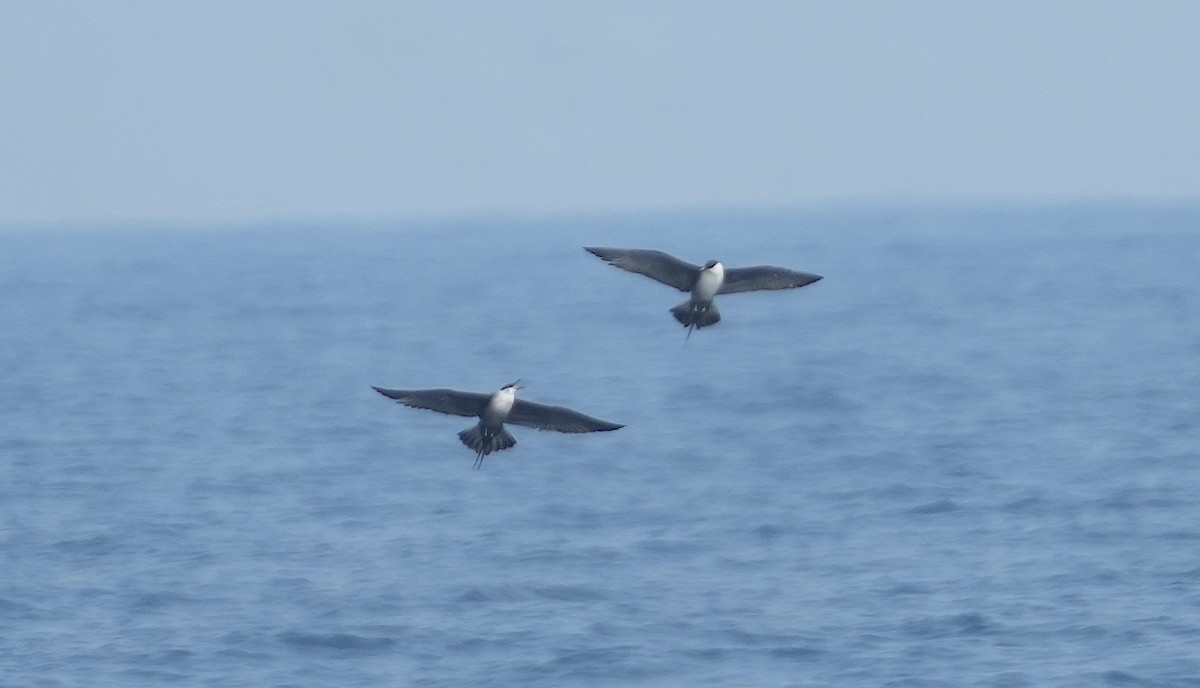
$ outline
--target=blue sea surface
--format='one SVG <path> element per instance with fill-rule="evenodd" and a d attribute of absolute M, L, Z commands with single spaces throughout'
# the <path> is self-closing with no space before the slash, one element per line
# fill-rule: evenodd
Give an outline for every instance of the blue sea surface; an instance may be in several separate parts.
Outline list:
<path fill-rule="evenodd" d="M 106 228 L 0 232 L 0 686 L 935 686 L 1198 686 L 1200 673 L 1200 208 L 1077 207 L 1067 208 L 825 211 L 346 226 L 333 223 L 239 229 Z M 525 396 L 628 425 L 617 432 L 573 436 L 512 427 L 519 444 L 470 470 L 474 457 L 454 436 L 471 421 L 402 407 L 374 393 L 370 385 L 490 391 L 521 377 Z M 722 322 L 689 338 L 666 311 L 684 295 L 588 256 L 583 244 L 661 248 L 696 263 L 777 264 L 826 275 L 804 290 L 720 296 Z"/>

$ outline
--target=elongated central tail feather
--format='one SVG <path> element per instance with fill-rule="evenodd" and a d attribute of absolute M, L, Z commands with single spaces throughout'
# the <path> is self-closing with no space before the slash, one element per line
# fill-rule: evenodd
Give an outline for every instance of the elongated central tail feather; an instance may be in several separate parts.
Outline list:
<path fill-rule="evenodd" d="M 460 432 L 458 436 L 465 445 L 476 452 L 477 459 L 474 467 L 481 468 L 483 457 L 493 452 L 504 450 L 515 446 L 516 440 L 503 426 L 495 428 L 481 422 Z"/>

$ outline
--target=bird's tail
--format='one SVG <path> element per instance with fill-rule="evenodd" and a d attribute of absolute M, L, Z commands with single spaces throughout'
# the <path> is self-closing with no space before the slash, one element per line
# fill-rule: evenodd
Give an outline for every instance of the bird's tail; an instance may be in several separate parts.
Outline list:
<path fill-rule="evenodd" d="M 714 302 L 698 303 L 688 300 L 671 308 L 670 312 L 681 324 L 689 329 L 689 335 L 692 328 L 700 329 L 718 323 L 721 318 L 719 311 Z"/>
<path fill-rule="evenodd" d="M 516 443 L 515 438 L 502 426 L 498 428 L 492 428 L 481 422 L 458 433 L 460 440 L 468 447 L 476 452 L 477 458 L 475 468 L 481 467 L 483 457 L 495 451 L 499 451 L 513 447 Z"/>

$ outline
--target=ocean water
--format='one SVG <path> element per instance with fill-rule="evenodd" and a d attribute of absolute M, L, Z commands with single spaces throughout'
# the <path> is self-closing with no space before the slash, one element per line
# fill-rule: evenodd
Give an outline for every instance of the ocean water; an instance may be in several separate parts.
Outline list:
<path fill-rule="evenodd" d="M 0 686 L 30 686 L 1186 686 L 1200 681 L 1200 208 L 1061 207 L 654 216 L 526 223 L 511 219 L 416 225 L 11 230 L 0 237 Z M 617 432 L 566 436 L 513 427 L 519 445 L 470 470 L 474 457 L 454 436 L 469 420 L 404 408 L 374 394 L 369 385 L 491 390 L 521 377 L 526 397 L 628 424 Z M 666 313 L 681 294 L 593 259 L 581 245 L 656 246 L 696 262 L 773 263 L 824 274 L 826 280 L 797 291 L 722 296 L 723 322 L 690 337 Z"/>

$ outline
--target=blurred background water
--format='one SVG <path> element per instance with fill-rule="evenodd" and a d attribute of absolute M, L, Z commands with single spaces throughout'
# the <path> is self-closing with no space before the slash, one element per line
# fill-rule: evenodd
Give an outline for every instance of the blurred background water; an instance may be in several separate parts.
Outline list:
<path fill-rule="evenodd" d="M 7 231 L 0 239 L 0 686 L 628 685 L 799 686 L 1200 686 L 1200 330 L 1200 209 L 1079 206 L 1053 209 L 972 209 L 648 216 L 526 223 L 511 218 L 425 225 Z M 469 420 L 402 408 L 374 394 L 369 385 L 491 390 L 520 376 L 526 397 L 628 424 L 618 432 L 574 437 L 514 427 L 518 447 L 490 457 L 478 473 L 455 435 Z M 583 244 L 662 248 L 693 262 L 772 263 L 826 275 L 802 291 L 723 296 L 723 323 L 685 338 L 666 310 L 683 296 L 647 279 L 615 270 L 582 251 Z"/>

